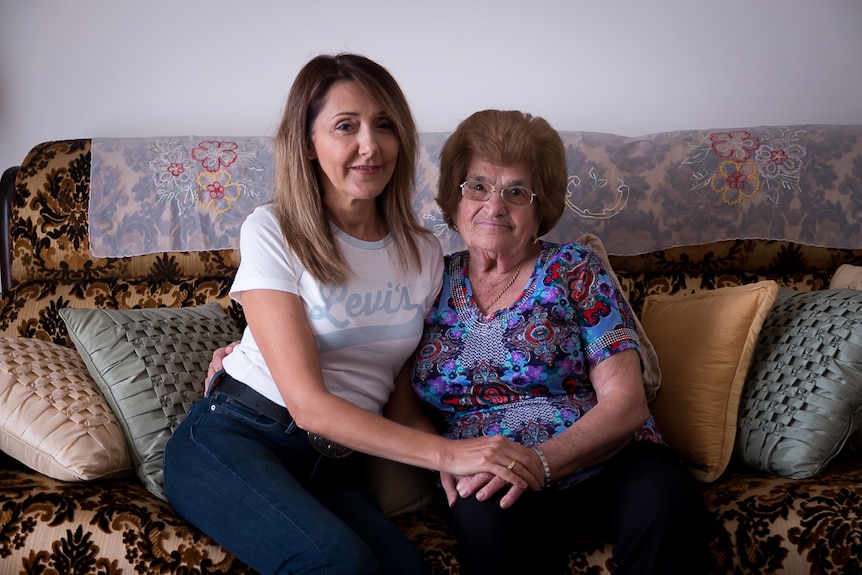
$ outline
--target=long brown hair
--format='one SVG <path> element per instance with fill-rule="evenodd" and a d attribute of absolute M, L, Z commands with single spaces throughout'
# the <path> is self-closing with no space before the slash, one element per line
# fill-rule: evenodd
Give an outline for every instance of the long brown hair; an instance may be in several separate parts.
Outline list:
<path fill-rule="evenodd" d="M 364 56 L 342 53 L 314 57 L 300 70 L 289 92 L 282 119 L 274 140 L 275 184 L 274 212 L 287 244 L 293 249 L 303 266 L 319 281 L 326 284 L 344 283 L 350 274 L 350 268 L 339 248 L 332 231 L 315 165 L 310 156 L 312 127 L 332 85 L 340 81 L 354 82 L 368 91 L 384 109 L 392 122 L 399 142 L 399 152 L 392 178 L 376 201 L 397 247 L 401 266 L 407 270 L 414 264 L 422 268 L 416 234 L 429 233 L 419 222 L 411 205 L 418 152 L 418 137 L 413 116 L 399 85 L 385 68 Z"/>

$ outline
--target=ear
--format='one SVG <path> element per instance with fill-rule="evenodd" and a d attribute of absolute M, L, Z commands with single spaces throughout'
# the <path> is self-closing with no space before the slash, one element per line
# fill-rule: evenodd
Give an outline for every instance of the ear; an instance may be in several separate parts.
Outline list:
<path fill-rule="evenodd" d="M 538 241 L 539 235 L 539 231 L 542 227 L 543 219 L 542 215 L 537 208 L 536 213 L 535 221 L 536 225 L 536 229 L 534 233 L 534 238 Z"/>

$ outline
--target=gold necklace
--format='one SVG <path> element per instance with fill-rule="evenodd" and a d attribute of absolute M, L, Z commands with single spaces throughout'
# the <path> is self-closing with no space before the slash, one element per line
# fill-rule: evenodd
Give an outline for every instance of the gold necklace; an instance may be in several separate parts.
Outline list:
<path fill-rule="evenodd" d="M 501 298 L 512 285 L 518 276 L 521 270 L 523 259 L 518 265 L 515 271 L 508 281 L 505 286 L 499 294 L 485 306 L 485 310 L 490 310 L 493 305 Z"/>

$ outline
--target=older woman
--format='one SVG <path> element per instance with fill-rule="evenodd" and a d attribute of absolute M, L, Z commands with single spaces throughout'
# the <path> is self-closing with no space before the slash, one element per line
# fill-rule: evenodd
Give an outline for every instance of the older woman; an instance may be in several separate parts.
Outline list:
<path fill-rule="evenodd" d="M 412 370 L 413 390 L 425 405 L 432 407 L 445 436 L 456 439 L 501 435 L 524 447 L 508 468 L 525 467 L 544 480 L 544 490 L 527 491 L 491 474 L 456 476 L 442 471 L 441 477 L 452 511 L 464 573 L 556 573 L 564 570 L 564 542 L 578 535 L 603 536 L 614 542 L 615 573 L 696 573 L 704 571 L 705 547 L 703 505 L 697 485 L 673 452 L 665 444 L 648 409 L 633 313 L 597 252 L 576 243 L 554 244 L 537 239 L 554 227 L 564 210 L 567 170 L 564 146 L 557 132 L 544 120 L 520 112 L 488 110 L 476 113 L 461 123 L 443 147 L 437 200 L 448 223 L 462 235 L 468 250 L 446 257 L 442 291 L 426 318 L 424 334 Z M 410 417 L 409 398 L 394 396 L 388 414 L 395 418 Z"/>

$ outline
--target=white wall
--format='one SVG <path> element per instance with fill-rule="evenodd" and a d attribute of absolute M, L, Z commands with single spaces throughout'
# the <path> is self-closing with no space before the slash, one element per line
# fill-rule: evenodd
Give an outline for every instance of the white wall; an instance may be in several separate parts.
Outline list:
<path fill-rule="evenodd" d="M 294 0 L 0 0 L 0 169 L 19 162 L 34 144 L 51 139 L 105 136 L 204 135 L 271 135 L 293 75 L 312 54 L 345 50 L 363 53 L 386 65 L 400 81 L 423 131 L 449 131 L 470 112 L 487 107 L 518 108 L 547 117 L 557 129 L 602 131 L 630 135 L 677 129 L 714 128 L 794 123 L 862 124 L 862 3 L 858 0 L 474 0 Z"/>

